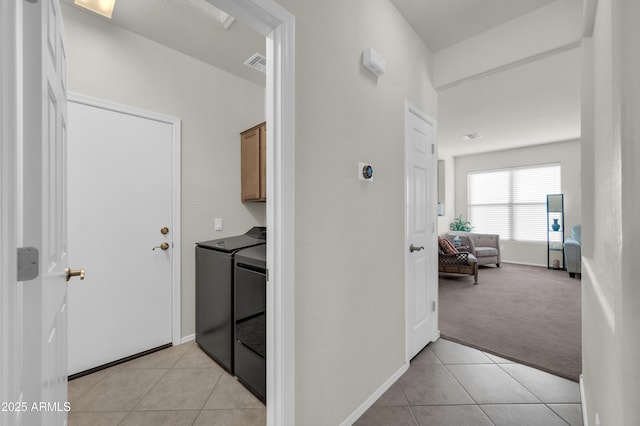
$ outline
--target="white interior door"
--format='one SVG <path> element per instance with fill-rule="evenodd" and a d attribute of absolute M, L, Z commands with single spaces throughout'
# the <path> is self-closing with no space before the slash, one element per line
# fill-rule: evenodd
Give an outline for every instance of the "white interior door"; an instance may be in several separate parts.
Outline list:
<path fill-rule="evenodd" d="M 66 328 L 67 284 L 65 280 L 67 264 L 66 154 L 67 130 L 66 58 L 61 11 L 58 0 L 44 0 L 36 2 L 23 2 L 24 57 L 23 84 L 24 119 L 23 138 L 23 244 L 39 250 L 39 276 L 23 283 L 24 365 L 24 401 L 29 407 L 24 413 L 23 424 L 63 425 L 66 421 L 65 403 L 67 399 L 67 337 Z M 33 410 L 33 402 L 49 403 L 61 410 Z"/>
<path fill-rule="evenodd" d="M 112 362 L 172 342 L 172 313 L 174 240 L 176 233 L 173 216 L 174 196 L 173 172 L 174 128 L 171 123 L 150 118 L 103 103 L 99 105 L 70 101 L 69 110 L 69 250 L 74 262 L 81 262 L 87 270 L 86 279 L 71 284 L 69 288 L 69 371 L 70 375 Z"/>
<path fill-rule="evenodd" d="M 437 339 L 437 315 L 436 311 L 437 289 L 436 210 L 437 199 L 436 192 L 437 177 L 435 147 L 435 123 L 408 104 L 405 113 L 406 126 L 405 133 L 406 207 L 406 236 L 405 241 L 407 332 L 407 352 L 408 360 L 412 358 L 431 341 Z"/>
<path fill-rule="evenodd" d="M 22 98 L 22 87 L 18 85 L 22 68 L 19 62 L 18 44 L 21 37 L 21 22 L 17 20 L 22 7 L 21 1 L 13 0 L 0 2 L 0 100 L 0 162 L 0 355 L 0 401 L 20 401 L 23 393 L 22 374 L 23 335 L 22 318 L 23 299 L 19 290 L 22 284 L 18 284 L 16 271 L 17 259 L 17 248 L 21 246 L 18 229 L 18 203 L 19 183 L 18 148 L 22 139 L 22 131 L 19 118 L 21 114 L 18 109 Z M 11 425 L 20 424 L 21 413 L 17 411 L 0 410 L 0 425 Z"/>

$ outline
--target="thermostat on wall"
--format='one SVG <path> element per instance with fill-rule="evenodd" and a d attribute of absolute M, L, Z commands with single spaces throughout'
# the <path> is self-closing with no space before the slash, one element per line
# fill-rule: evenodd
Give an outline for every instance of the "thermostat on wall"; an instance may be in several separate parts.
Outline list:
<path fill-rule="evenodd" d="M 368 181 L 370 181 L 369 182 L 373 180 L 373 168 L 371 164 L 362 162 L 358 162 L 358 176 L 359 180 Z"/>

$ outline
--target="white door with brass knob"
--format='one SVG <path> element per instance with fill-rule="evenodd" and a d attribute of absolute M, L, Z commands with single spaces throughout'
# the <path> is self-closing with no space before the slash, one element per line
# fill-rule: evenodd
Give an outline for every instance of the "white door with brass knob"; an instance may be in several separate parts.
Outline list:
<path fill-rule="evenodd" d="M 72 96 L 69 106 L 69 250 L 74 262 L 88 271 L 84 280 L 71 280 L 69 284 L 69 371 L 70 375 L 173 342 L 173 278 L 176 235 L 173 219 L 174 193 L 174 128 L 172 123 L 146 117 L 143 111 L 123 109 L 117 106 Z"/>
<path fill-rule="evenodd" d="M 42 410 L 24 409 L 2 414 L 2 419 L 9 419 L 7 424 L 36 425 L 65 425 L 67 414 L 63 409 L 67 400 L 67 371 L 65 363 L 67 352 L 67 338 L 68 284 L 66 280 L 69 262 L 73 262 L 72 267 L 82 266 L 68 255 L 67 235 L 66 180 L 65 162 L 68 124 L 66 77 L 65 73 L 67 48 L 64 37 L 60 5 L 57 0 L 34 2 L 7 2 L 20 4 L 18 16 L 24 18 L 19 28 L 24 28 L 24 39 L 14 46 L 24 50 L 22 105 L 24 113 L 21 166 L 22 181 L 21 231 L 22 246 L 36 249 L 36 274 L 25 278 L 18 286 L 22 296 L 21 317 L 16 324 L 2 324 L 7 327 L 14 326 L 23 328 L 17 347 L 11 349 L 22 352 L 23 356 L 10 367 L 20 376 L 19 400 L 28 404 L 39 401 L 62 408 L 61 410 Z M 5 389 L 6 375 L 1 386 Z M 3 404 L 13 401 L 4 399 Z"/>

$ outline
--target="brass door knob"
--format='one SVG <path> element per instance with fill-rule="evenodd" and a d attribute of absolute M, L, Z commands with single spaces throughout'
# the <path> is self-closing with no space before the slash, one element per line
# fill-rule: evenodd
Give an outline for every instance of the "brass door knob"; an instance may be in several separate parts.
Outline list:
<path fill-rule="evenodd" d="M 153 250 L 158 249 L 158 248 L 164 251 L 165 251 L 169 248 L 169 244 L 166 242 L 164 242 L 160 244 L 160 246 L 153 247 L 152 251 Z"/>
<path fill-rule="evenodd" d="M 169 232 L 169 228 L 167 227 L 163 227 L 160 229 L 160 233 L 164 235 L 168 234 Z"/>
<path fill-rule="evenodd" d="M 81 279 L 79 280 L 84 280 L 85 276 L 85 271 L 84 269 L 74 270 L 68 268 L 65 270 L 66 274 L 66 279 L 67 283 L 72 277 L 78 277 Z"/>

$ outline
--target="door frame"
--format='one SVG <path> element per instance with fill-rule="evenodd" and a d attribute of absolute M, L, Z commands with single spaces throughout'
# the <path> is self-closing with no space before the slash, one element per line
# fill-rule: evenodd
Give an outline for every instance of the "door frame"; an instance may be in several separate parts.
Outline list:
<path fill-rule="evenodd" d="M 409 119 L 410 115 L 413 115 L 429 124 L 433 129 L 433 142 L 435 149 L 433 154 L 432 171 L 437 179 L 437 135 L 437 121 L 414 105 L 405 99 L 404 117 L 405 123 L 404 149 L 405 167 L 404 176 L 405 180 L 404 203 L 405 216 L 404 233 L 405 282 L 405 362 L 408 367 L 410 360 L 410 330 L 412 327 L 409 314 L 410 311 L 409 288 L 411 284 L 408 271 L 410 266 L 410 254 L 407 249 L 411 242 L 409 232 L 409 228 L 410 202 L 409 183 L 410 179 L 409 172 L 409 162 L 408 160 L 411 129 L 410 128 L 411 124 Z M 440 336 L 438 325 L 439 306 L 438 302 L 438 296 L 437 273 L 434 289 L 434 295 L 435 307 L 433 328 L 433 341 L 436 341 Z M 433 243 L 431 248 L 427 248 L 427 252 L 432 256 L 436 255 L 435 249 L 436 247 Z M 435 211 L 436 207 L 434 202 L 434 230 L 437 230 L 437 215 Z M 437 184 L 436 179 L 430 184 L 434 186 L 433 190 L 437 190 Z"/>
<path fill-rule="evenodd" d="M 267 134 L 267 191 L 269 195 L 267 203 L 267 225 L 270 229 L 270 237 L 267 244 L 267 266 L 270 272 L 267 288 L 267 308 L 272 313 L 267 319 L 268 358 L 267 363 L 267 425 L 293 425 L 295 420 L 295 407 L 294 306 L 294 204 L 295 78 L 295 17 L 272 0 L 206 0 L 219 8 L 228 12 L 249 25 L 267 37 L 267 75 L 266 118 L 270 125 Z M 2 53 L 15 48 L 12 65 L 3 61 L 0 65 L 2 69 L 2 77 L 21 61 L 23 46 L 17 37 L 20 33 L 13 25 L 5 26 L 5 22 L 20 26 L 19 13 L 12 13 L 16 8 L 21 11 L 21 1 L 2 2 L 10 11 L 5 17 L 6 9 L 2 9 L 3 30 L 2 39 Z M 8 271 L 15 271 L 12 257 L 18 243 L 3 238 L 0 244 L 0 262 L 8 262 Z M 17 173 L 8 177 L 8 182 L 2 182 L 4 196 L 4 185 L 18 195 Z M 16 148 L 19 157 L 19 139 L 13 138 L 8 141 L 2 133 L 2 148 Z M 2 204 L 0 217 L 4 223 L 10 218 L 13 207 Z M 2 106 L 2 117 L 14 111 L 20 112 L 21 104 Z M 3 298 L 0 304 L 2 319 L 9 312 L 7 308 L 10 302 Z M 3 393 L 6 386 L 13 386 L 12 380 L 2 376 L 0 383 Z M 14 87 L 20 88 L 22 82 L 13 80 Z M 3 281 L 2 296 L 6 286 L 11 285 Z M 18 224 L 16 219 L 7 226 L 14 226 Z M 0 342 L 4 345 L 6 336 L 2 335 Z M 7 360 L 1 351 L 3 363 Z"/>
<path fill-rule="evenodd" d="M 267 68 L 266 73 L 267 168 L 267 192 L 266 213 L 269 236 L 267 242 L 267 341 L 267 426 L 287 426 L 295 423 L 294 295 L 294 235 L 295 119 L 295 17 L 273 0 L 206 0 L 210 3 L 247 24 L 266 37 Z"/>
<path fill-rule="evenodd" d="M 182 344 L 181 327 L 181 222 L 180 218 L 181 206 L 181 122 L 179 118 L 109 101 L 72 92 L 68 92 L 68 102 L 72 102 L 134 116 L 157 121 L 172 126 L 172 219 L 171 228 L 173 237 L 172 258 L 172 345 Z"/>

